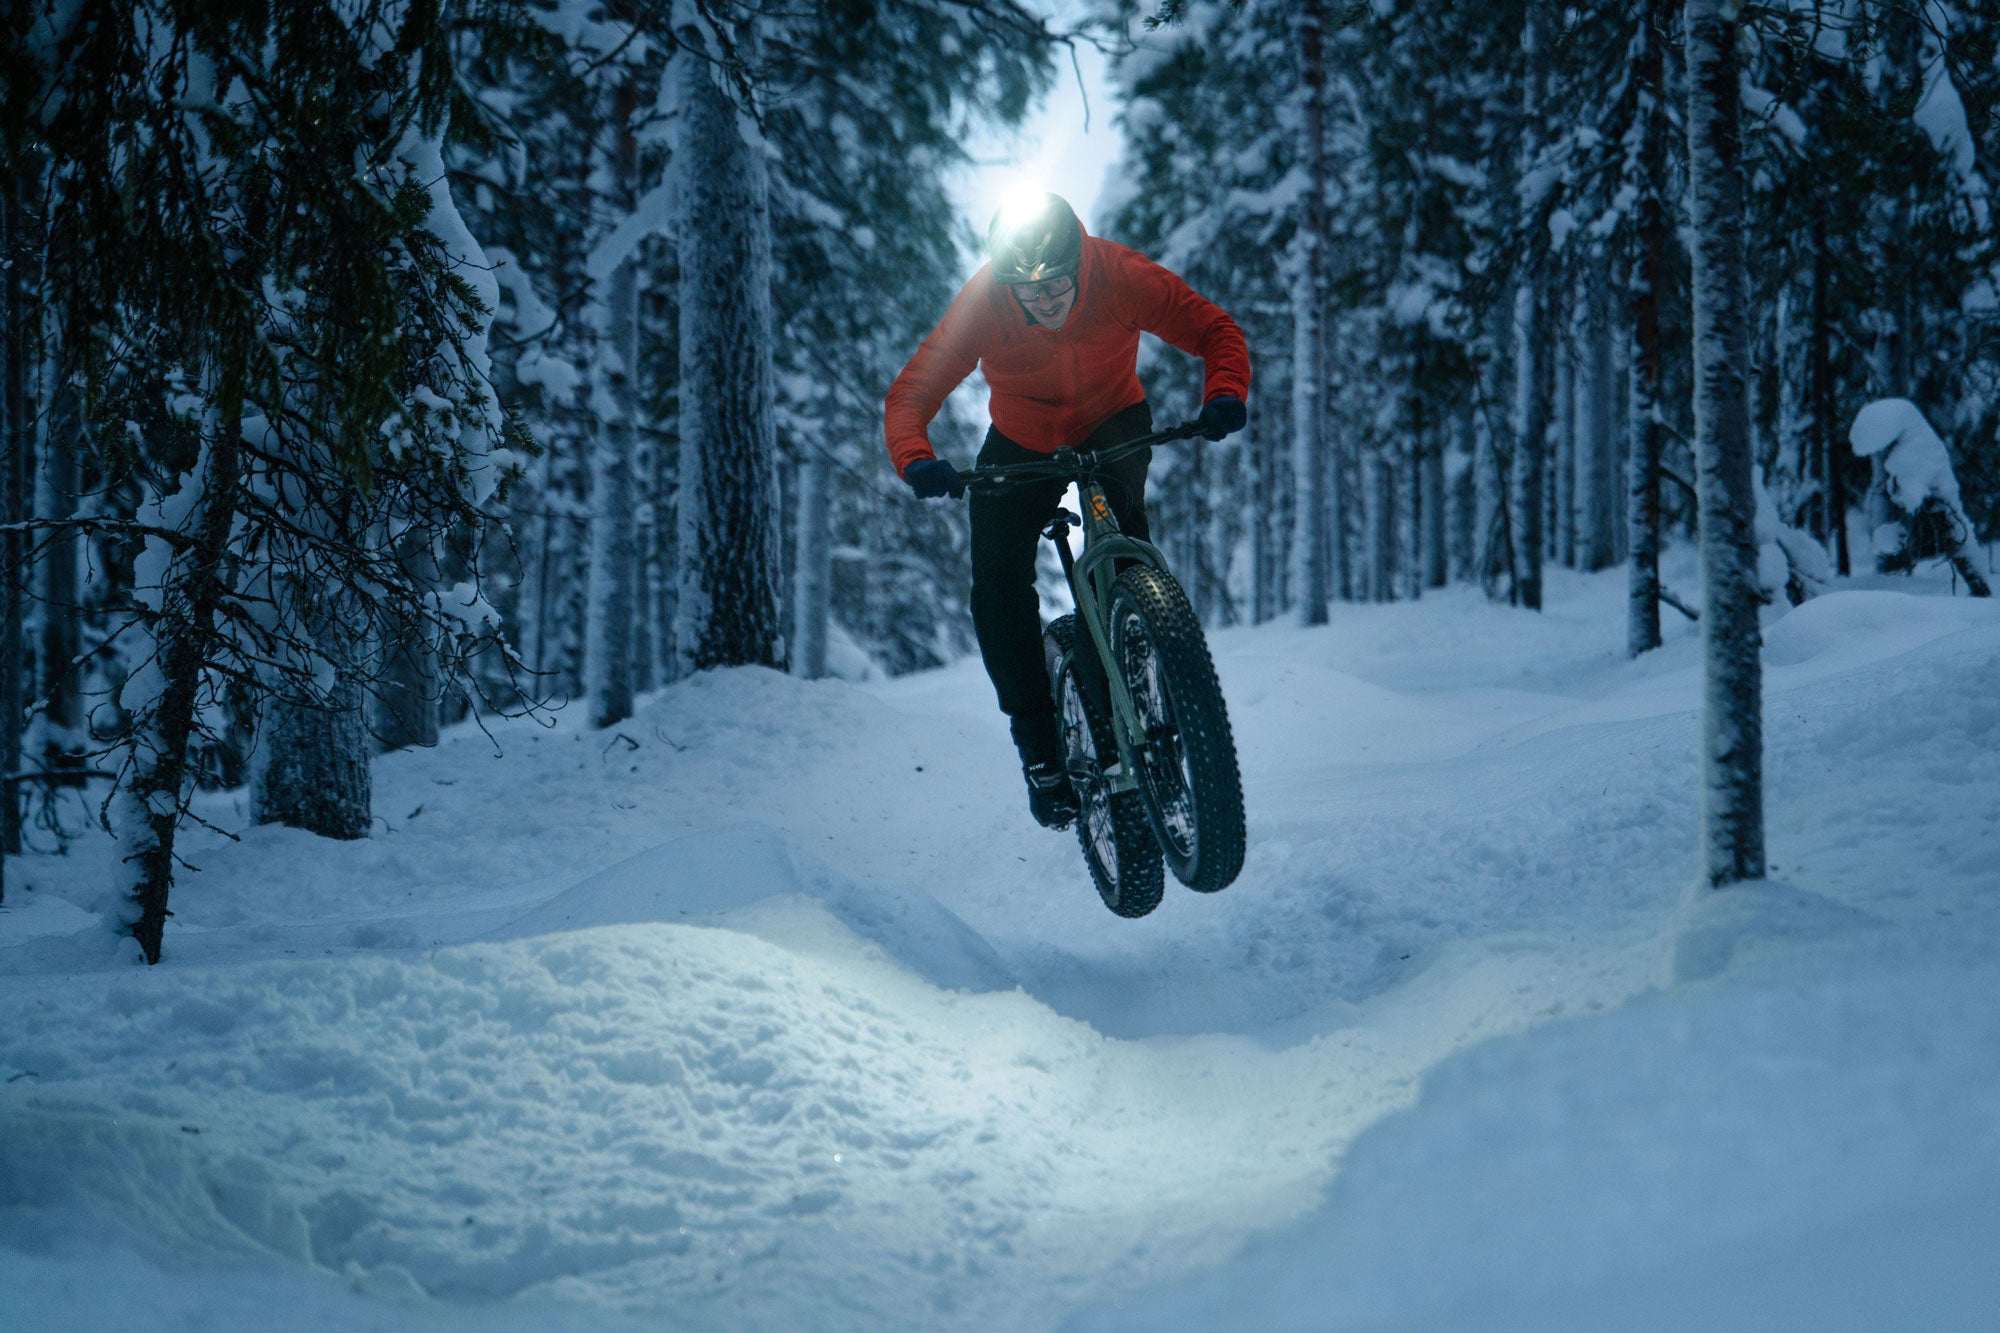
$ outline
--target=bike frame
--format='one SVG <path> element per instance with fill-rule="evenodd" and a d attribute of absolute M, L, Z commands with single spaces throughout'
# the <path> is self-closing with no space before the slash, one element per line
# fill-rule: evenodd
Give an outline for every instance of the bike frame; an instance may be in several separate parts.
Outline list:
<path fill-rule="evenodd" d="M 1002 484 L 1011 479 L 1066 478 L 1076 483 L 1083 512 L 1081 518 L 1060 508 L 1042 535 L 1054 543 L 1077 610 L 1077 616 L 1100 663 L 1109 698 L 1118 763 L 1103 773 L 1113 794 L 1135 790 L 1140 782 L 1133 754 L 1147 743 L 1122 671 L 1116 668 L 1110 641 L 1110 607 L 1116 576 L 1125 565 L 1142 564 L 1170 573 L 1164 555 L 1151 543 L 1122 532 L 1097 474 L 1103 465 L 1140 449 L 1189 438 L 1203 431 L 1199 422 L 1192 422 L 1084 454 L 1072 448 L 1057 449 L 1047 464 L 1033 463 L 975 470 L 967 479 L 984 478 L 988 484 Z M 1072 525 L 1082 526 L 1085 547 L 1080 554 L 1071 552 L 1067 534 Z"/>
<path fill-rule="evenodd" d="M 1102 486 L 1094 477 L 1077 482 L 1082 501 L 1084 542 L 1082 555 L 1072 553 L 1067 539 L 1072 515 L 1060 510 L 1045 534 L 1054 542 L 1076 605 L 1077 615 L 1099 660 L 1109 696 L 1119 763 L 1104 775 L 1114 793 L 1137 789 L 1138 779 L 1132 753 L 1146 742 L 1123 672 L 1116 668 L 1110 641 L 1110 608 L 1112 591 L 1121 563 L 1140 563 L 1165 569 L 1164 556 L 1150 543 L 1121 532 Z"/>

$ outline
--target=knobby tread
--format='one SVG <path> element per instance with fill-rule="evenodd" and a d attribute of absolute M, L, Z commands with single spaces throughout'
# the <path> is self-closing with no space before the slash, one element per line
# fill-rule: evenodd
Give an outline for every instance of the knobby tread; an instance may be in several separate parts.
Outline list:
<path fill-rule="evenodd" d="M 1206 894 L 1228 887 L 1241 871 L 1247 839 L 1240 773 L 1226 706 L 1200 623 L 1180 586 L 1165 571 L 1137 565 L 1118 575 L 1112 597 L 1113 653 L 1120 657 L 1118 638 L 1127 613 L 1136 613 L 1144 626 L 1160 668 L 1187 760 L 1194 816 L 1194 845 L 1188 855 L 1180 855 L 1149 801 L 1147 808 L 1168 868 L 1187 887 Z"/>
<path fill-rule="evenodd" d="M 1075 825 L 1082 854 L 1100 898 L 1112 912 L 1124 918 L 1141 918 L 1154 910 L 1164 898 L 1163 857 L 1139 792 L 1129 791 L 1109 797 L 1116 867 L 1104 865 L 1092 841 L 1085 813 L 1080 812 Z M 1072 654 L 1076 630 L 1073 612 L 1052 622 L 1044 631 L 1045 659 L 1061 726 L 1065 718 L 1065 690 L 1075 691 L 1090 729 L 1094 748 L 1099 756 L 1117 751 L 1110 720 L 1075 677 Z M 1072 782 L 1080 776 L 1072 769 Z M 1083 775 L 1087 781 L 1098 775 Z"/>

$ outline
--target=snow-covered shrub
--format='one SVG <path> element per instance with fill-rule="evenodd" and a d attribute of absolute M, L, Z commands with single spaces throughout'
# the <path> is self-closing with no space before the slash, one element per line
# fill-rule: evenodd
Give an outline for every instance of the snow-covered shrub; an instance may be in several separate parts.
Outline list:
<path fill-rule="evenodd" d="M 1825 590 L 1835 573 L 1824 549 L 1810 534 L 1784 523 L 1759 470 L 1755 477 L 1756 500 L 1755 533 L 1758 550 L 1758 583 L 1766 599 L 1774 603 L 1781 594 L 1794 606 Z"/>
<path fill-rule="evenodd" d="M 1874 401 L 1861 410 L 1850 429 L 1849 441 L 1857 457 L 1879 457 L 1885 496 L 1904 517 L 1878 526 L 1872 536 L 1879 569 L 1886 571 L 1907 571 L 1927 555 L 1949 559 L 1976 596 L 1990 595 L 1986 583 L 1968 557 L 1975 540 L 1974 528 L 1966 513 L 1946 445 L 1912 401 L 1898 398 Z"/>

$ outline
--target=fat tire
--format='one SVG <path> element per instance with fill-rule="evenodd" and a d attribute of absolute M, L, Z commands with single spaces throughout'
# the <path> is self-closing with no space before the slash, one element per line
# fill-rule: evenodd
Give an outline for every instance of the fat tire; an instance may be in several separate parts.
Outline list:
<path fill-rule="evenodd" d="M 1137 565 L 1118 574 L 1111 598 L 1111 652 L 1149 727 L 1147 753 L 1140 758 L 1142 802 L 1168 868 L 1187 887 L 1206 894 L 1228 887 L 1241 871 L 1247 840 L 1240 772 L 1225 704 L 1201 626 L 1179 584 L 1165 570 Z M 1140 655 L 1150 651 L 1158 687 L 1146 675 Z M 1172 746 L 1179 755 L 1163 758 L 1159 746 Z"/>
<path fill-rule="evenodd" d="M 1126 918 L 1140 918 L 1155 910 L 1164 896 L 1163 856 L 1141 795 L 1135 790 L 1118 793 L 1102 791 L 1105 781 L 1099 756 L 1117 751 L 1109 717 L 1080 682 L 1074 666 L 1075 615 L 1059 617 L 1044 630 L 1045 659 L 1063 738 L 1065 767 L 1078 794 L 1080 810 L 1075 825 L 1082 854 L 1100 898 L 1113 913 Z M 1076 729 L 1079 719 L 1087 731 L 1087 752 Z"/>

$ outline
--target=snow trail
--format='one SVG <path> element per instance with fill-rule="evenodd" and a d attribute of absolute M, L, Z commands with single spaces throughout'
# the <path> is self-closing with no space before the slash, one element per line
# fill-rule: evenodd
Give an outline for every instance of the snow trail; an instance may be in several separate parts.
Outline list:
<path fill-rule="evenodd" d="M 1095 902 L 1071 839 L 1034 828 L 977 664 L 863 687 L 741 669 L 684 681 L 613 729 L 502 727 L 503 756 L 475 730 L 377 764 L 378 835 L 338 845 L 271 828 L 195 837 L 163 968 L 122 966 L 92 917 L 112 849 L 98 838 L 9 872 L 36 885 L 0 913 L 0 1185 L 0 1303 L 45 1328 L 102 1326 L 89 1272 L 116 1273 L 159 1322 L 258 1328 L 253 1292 L 314 1306 L 329 1328 L 606 1328 L 625 1318 L 689 1328 L 1170 1328 L 1406 1325 L 1601 1327 L 1679 1261 L 1732 1281 L 1709 1218 L 1790 1274 L 1811 1236 L 1852 1239 L 1929 1201 L 1940 1253 L 1994 1222 L 1960 1186 L 2000 1175 L 1989 1122 L 1997 918 L 1989 859 L 2000 824 L 2000 621 L 1986 603 L 1878 590 L 1840 592 L 1775 619 L 1768 631 L 1772 860 L 1789 884 L 1760 896 L 1692 901 L 1695 656 L 1686 630 L 1638 664 L 1619 655 L 1618 581 L 1553 573 L 1539 618 L 1452 591 L 1415 605 L 1351 607 L 1327 630 L 1269 627 L 1214 636 L 1246 771 L 1253 847 L 1241 882 L 1213 898 L 1174 891 L 1152 918 L 1124 923 Z M 1860 1274 L 1909 1281 L 1901 1249 Z M 1439 1256 L 1478 1245 L 1489 1260 L 1439 1266 Z M 203 812 L 240 828 L 232 795 Z"/>

